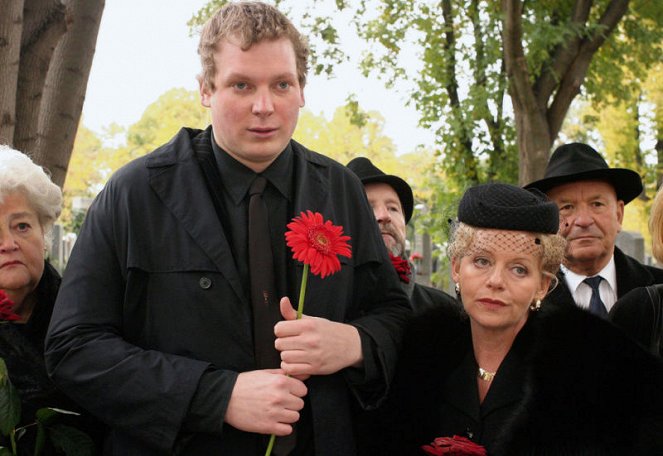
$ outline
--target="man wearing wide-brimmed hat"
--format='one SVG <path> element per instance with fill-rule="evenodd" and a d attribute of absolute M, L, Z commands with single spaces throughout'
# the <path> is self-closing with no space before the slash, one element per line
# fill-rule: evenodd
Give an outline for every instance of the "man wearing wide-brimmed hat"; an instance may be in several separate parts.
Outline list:
<path fill-rule="evenodd" d="M 621 230 L 625 206 L 643 191 L 640 175 L 627 168 L 610 168 L 598 152 L 588 145 L 580 143 L 570 143 L 557 148 L 551 156 L 543 179 L 527 184 L 525 188 L 536 188 L 544 192 L 558 205 L 560 212 L 560 234 L 566 238 L 567 245 L 562 267 L 558 276 L 560 283 L 546 298 L 546 302 L 560 304 L 573 302 L 591 312 L 605 317 L 617 299 L 634 288 L 663 282 L 663 270 L 641 264 L 615 246 L 616 237 Z"/>
<path fill-rule="evenodd" d="M 406 225 L 412 217 L 414 205 L 413 193 L 411 187 L 401 177 L 386 174 L 374 165 L 368 158 L 358 157 L 348 162 L 347 167 L 356 174 L 364 185 L 368 200 L 372 208 L 386 246 L 401 280 L 401 285 L 408 294 L 413 310 L 417 313 L 429 308 L 444 305 L 456 305 L 455 300 L 449 295 L 437 289 L 415 283 L 411 267 L 408 262 L 405 251 Z"/>

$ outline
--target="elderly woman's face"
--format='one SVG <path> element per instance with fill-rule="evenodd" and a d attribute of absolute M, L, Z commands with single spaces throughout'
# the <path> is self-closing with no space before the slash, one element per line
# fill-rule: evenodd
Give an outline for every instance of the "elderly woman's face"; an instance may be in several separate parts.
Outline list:
<path fill-rule="evenodd" d="M 30 205 L 26 197 L 19 192 L 8 195 L 0 204 L 0 289 L 24 295 L 35 289 L 42 275 L 44 266 L 44 234 L 37 213 Z"/>
<path fill-rule="evenodd" d="M 544 297 L 551 279 L 542 274 L 540 248 L 532 234 L 515 231 L 481 229 L 476 231 L 469 249 L 463 257 L 452 260 L 452 273 L 454 281 L 458 283 L 464 307 L 474 324 L 487 329 L 505 330 L 512 329 L 519 330 L 526 321 L 530 304 L 536 300 Z"/>

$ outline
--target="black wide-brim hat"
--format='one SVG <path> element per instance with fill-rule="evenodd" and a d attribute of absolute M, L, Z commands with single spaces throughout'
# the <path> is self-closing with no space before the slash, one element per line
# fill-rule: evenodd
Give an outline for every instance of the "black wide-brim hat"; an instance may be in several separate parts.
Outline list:
<path fill-rule="evenodd" d="M 406 225 L 410 220 L 413 213 L 414 201 L 412 189 L 403 179 L 397 176 L 386 174 L 374 165 L 368 158 L 362 157 L 357 157 L 350 161 L 346 166 L 356 174 L 364 185 L 371 183 L 384 183 L 390 185 L 398 195 L 404 214 Z"/>
<path fill-rule="evenodd" d="M 641 177 L 638 173 L 632 170 L 623 168 L 610 168 L 598 152 L 588 145 L 581 143 L 570 143 L 558 147 L 551 156 L 545 171 L 544 178 L 526 185 L 525 188 L 536 188 L 544 192 L 562 184 L 573 182 L 591 180 L 605 180 L 610 182 L 614 188 L 618 200 L 623 200 L 625 204 L 640 195 L 643 189 Z"/>

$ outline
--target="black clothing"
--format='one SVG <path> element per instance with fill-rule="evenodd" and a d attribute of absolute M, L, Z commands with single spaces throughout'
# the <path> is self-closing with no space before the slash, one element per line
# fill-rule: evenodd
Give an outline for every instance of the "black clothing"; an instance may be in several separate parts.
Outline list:
<path fill-rule="evenodd" d="M 6 363 L 10 379 L 21 400 L 21 416 L 19 427 L 35 422 L 35 414 L 39 408 L 53 407 L 84 414 L 80 416 L 64 415 L 58 416 L 56 423 L 71 426 L 87 434 L 93 441 L 97 450 L 101 451 L 105 431 L 104 426 L 89 416 L 77 405 L 58 390 L 47 374 L 44 359 L 44 340 L 61 280 L 57 271 L 46 261 L 41 279 L 35 290 L 36 303 L 28 321 L 24 323 L 0 321 L 0 356 Z M 36 437 L 36 426 L 31 426 L 18 442 L 19 454 L 32 454 Z M 47 442 L 44 455 L 55 454 L 54 448 Z M 3 442 L 0 435 L 0 446 L 8 447 L 10 442 Z"/>
<path fill-rule="evenodd" d="M 646 287 L 639 287 L 630 291 L 620 298 L 614 305 L 608 315 L 609 320 L 635 340 L 646 349 L 655 354 L 663 357 L 663 341 L 660 330 L 661 326 L 661 315 L 660 302 L 652 302 Z M 659 307 L 656 311 L 654 306 Z M 654 340 L 654 346 L 651 345 Z"/>
<path fill-rule="evenodd" d="M 361 442 L 363 455 L 420 455 L 419 447 L 439 437 L 462 435 L 486 447 L 489 455 L 640 455 L 663 454 L 663 363 L 643 350 L 606 321 L 572 306 L 543 314 L 531 314 L 499 369 L 484 400 L 480 405 L 477 387 L 477 365 L 474 357 L 468 317 L 457 309 L 442 307 L 416 317 L 407 330 L 401 360 L 387 404 L 374 415 Z"/>
<path fill-rule="evenodd" d="M 171 142 L 123 167 L 112 177 L 92 205 L 71 256 L 56 305 L 46 344 L 46 361 L 50 373 L 64 391 L 113 426 L 111 438 L 113 454 L 155 455 L 176 452 L 182 455 L 221 454 L 241 455 L 264 454 L 261 436 L 237 430 L 223 421 L 238 373 L 256 369 L 253 351 L 251 307 L 225 229 L 223 208 L 215 205 L 196 154 L 212 154 L 211 127 L 206 131 L 182 129 Z M 398 283 L 361 183 L 346 167 L 290 141 L 294 169 L 291 217 L 305 210 L 319 211 L 351 237 L 352 258 L 340 257 L 341 270 L 328 278 L 308 277 L 306 314 L 357 326 L 362 342 L 364 369 L 345 369 L 335 374 L 311 377 L 307 382 L 316 455 L 355 454 L 350 407 L 355 398 L 365 407 L 376 407 L 384 398 L 395 366 L 402 328 L 409 313 L 406 297 Z M 297 263 L 282 273 L 299 285 L 303 266 Z"/>
<path fill-rule="evenodd" d="M 414 314 L 420 314 L 428 310 L 443 306 L 460 306 L 460 304 L 450 295 L 438 289 L 415 283 L 410 289 L 410 301 Z"/>
<path fill-rule="evenodd" d="M 559 210 L 554 202 L 550 201 L 545 194 L 536 189 L 525 191 L 519 187 L 508 184 L 492 182 L 471 187 L 466 190 L 461 199 L 458 208 L 458 221 L 471 226 L 493 229 L 525 231 L 536 233 L 556 234 L 559 229 Z"/>

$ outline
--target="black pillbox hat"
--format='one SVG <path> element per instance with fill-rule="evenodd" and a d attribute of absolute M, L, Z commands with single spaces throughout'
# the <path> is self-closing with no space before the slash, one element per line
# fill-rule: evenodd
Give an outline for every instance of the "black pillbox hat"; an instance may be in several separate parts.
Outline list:
<path fill-rule="evenodd" d="M 458 220 L 470 226 L 493 229 L 523 231 L 540 233 L 557 234 L 559 227 L 559 211 L 557 205 L 549 200 L 544 193 L 536 189 L 527 190 L 513 185 L 500 183 L 488 183 L 469 188 L 464 194 L 460 202 L 458 210 Z"/>

